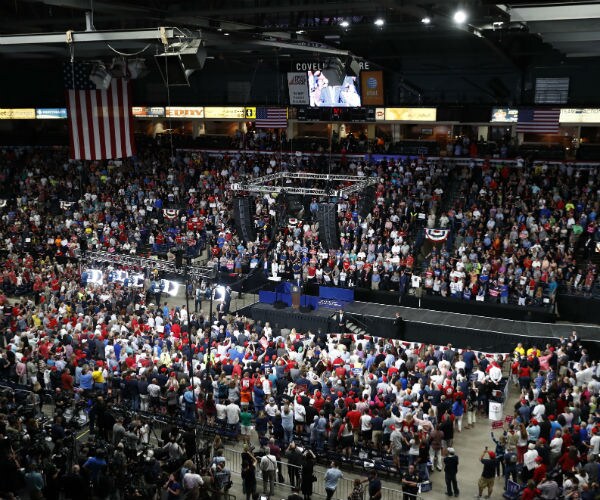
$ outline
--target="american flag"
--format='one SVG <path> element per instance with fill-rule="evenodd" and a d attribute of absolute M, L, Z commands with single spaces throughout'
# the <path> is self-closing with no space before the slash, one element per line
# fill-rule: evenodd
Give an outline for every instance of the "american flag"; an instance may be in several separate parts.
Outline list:
<path fill-rule="evenodd" d="M 112 79 L 107 90 L 97 89 L 95 83 L 89 80 L 94 64 L 86 62 L 65 63 L 64 71 L 71 150 L 71 158 L 82 160 L 98 160 L 131 157 L 135 152 L 129 83 L 124 79 Z"/>
<path fill-rule="evenodd" d="M 517 128 L 517 132 L 524 133 L 556 134 L 559 130 L 559 125 L 560 109 L 541 109 L 523 108 L 519 110 Z"/>
<path fill-rule="evenodd" d="M 287 108 L 257 108 L 255 124 L 257 128 L 287 128 Z"/>

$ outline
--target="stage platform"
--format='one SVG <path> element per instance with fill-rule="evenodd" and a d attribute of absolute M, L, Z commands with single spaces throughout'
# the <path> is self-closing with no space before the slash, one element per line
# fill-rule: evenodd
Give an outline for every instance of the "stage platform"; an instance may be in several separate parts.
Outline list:
<path fill-rule="evenodd" d="M 511 352 L 519 341 L 527 345 L 537 344 L 542 347 L 547 341 L 569 336 L 573 330 L 577 331 L 579 338 L 591 347 L 600 349 L 600 326 L 563 323 L 541 323 L 501 319 L 455 313 L 386 305 L 356 301 L 346 305 L 345 312 L 370 334 L 390 338 L 399 338 L 400 333 L 394 328 L 395 314 L 399 312 L 404 321 L 404 331 L 402 335 L 404 340 L 440 344 L 450 343 L 460 348 L 468 345 L 477 350 L 493 352 Z M 335 332 L 336 325 L 332 318 L 336 310 L 321 308 L 317 310 L 303 313 L 289 307 L 277 309 L 273 305 L 256 303 L 249 308 L 248 313 L 254 320 L 268 321 L 274 326 L 281 328 L 296 328 L 301 331 L 321 331 Z"/>

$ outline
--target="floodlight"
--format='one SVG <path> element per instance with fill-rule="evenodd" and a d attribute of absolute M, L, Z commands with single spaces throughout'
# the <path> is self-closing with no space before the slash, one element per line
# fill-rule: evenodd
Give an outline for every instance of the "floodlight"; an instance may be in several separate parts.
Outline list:
<path fill-rule="evenodd" d="M 454 13 L 453 19 L 456 24 L 462 24 L 466 22 L 467 18 L 467 14 L 464 10 L 460 9 Z"/>

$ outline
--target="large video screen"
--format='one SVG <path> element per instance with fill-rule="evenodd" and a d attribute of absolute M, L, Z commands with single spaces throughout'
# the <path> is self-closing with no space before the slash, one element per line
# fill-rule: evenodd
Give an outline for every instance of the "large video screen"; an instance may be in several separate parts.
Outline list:
<path fill-rule="evenodd" d="M 361 107 L 361 100 L 359 90 L 359 82 L 356 76 L 342 75 L 340 77 L 337 71 L 324 69 L 324 70 L 308 71 L 308 79 L 310 107 Z"/>

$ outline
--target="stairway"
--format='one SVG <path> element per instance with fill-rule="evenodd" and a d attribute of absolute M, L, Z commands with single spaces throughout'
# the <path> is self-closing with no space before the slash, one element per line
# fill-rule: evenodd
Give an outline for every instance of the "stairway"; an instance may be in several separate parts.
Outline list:
<path fill-rule="evenodd" d="M 368 333 L 364 328 L 364 326 L 360 325 L 352 319 L 348 320 L 347 319 L 346 325 L 347 329 L 355 335 L 367 335 Z"/>

